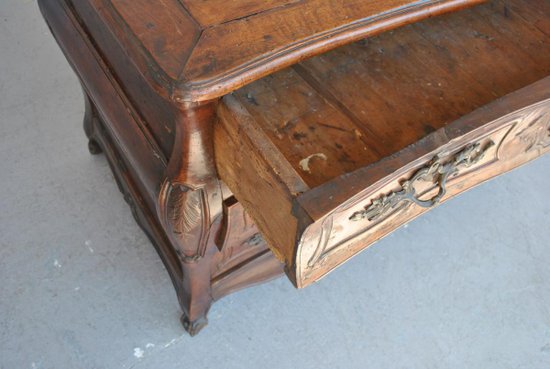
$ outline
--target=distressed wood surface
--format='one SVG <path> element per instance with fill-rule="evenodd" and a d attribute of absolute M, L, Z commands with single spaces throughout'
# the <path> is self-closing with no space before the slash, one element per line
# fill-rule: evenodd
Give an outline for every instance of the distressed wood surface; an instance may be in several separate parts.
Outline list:
<path fill-rule="evenodd" d="M 207 324 L 207 313 L 213 301 L 244 287 L 274 278 L 282 274 L 282 265 L 273 257 L 253 222 L 246 216 L 242 207 L 223 183 L 217 177 L 213 160 L 212 124 L 215 119 L 215 101 L 182 107 L 163 98 L 161 93 L 152 89 L 135 67 L 141 60 L 131 58 L 115 43 L 105 43 L 103 49 L 97 48 L 94 38 L 109 39 L 109 29 L 99 27 L 85 28 L 73 9 L 65 1 L 39 1 L 40 8 L 52 32 L 81 81 L 84 90 L 86 106 L 84 128 L 92 154 L 105 153 L 118 185 L 134 216 L 154 244 L 172 279 L 183 312 L 182 321 L 185 329 L 193 336 Z M 86 10 L 91 2 L 79 1 L 80 10 Z M 115 73 L 121 69 L 127 70 L 122 76 Z"/>
<path fill-rule="evenodd" d="M 487 179 L 541 155 L 548 150 L 550 76 L 550 35 L 545 31 L 550 20 L 539 15 L 550 14 L 550 2 L 540 3 L 535 11 L 528 0 L 498 0 L 469 9 L 417 23 L 328 52 L 245 86 L 223 99 L 218 112 L 220 119 L 215 135 L 218 172 L 254 219 L 274 253 L 286 263 L 288 276 L 299 288 L 310 284 L 359 251 L 405 222 L 441 202 Z M 514 136 L 525 127 L 525 134 Z M 513 118 L 501 118 L 514 113 Z"/>
<path fill-rule="evenodd" d="M 39 5 L 53 33 L 79 77 L 85 92 L 86 110 L 84 126 L 92 154 L 105 153 L 120 188 L 133 213 L 158 250 L 172 278 L 183 313 L 182 323 L 194 335 L 207 323 L 207 313 L 213 301 L 236 290 L 280 275 L 283 266 L 273 255 L 286 262 L 287 275 L 299 288 L 310 284 L 385 234 L 439 203 L 495 175 L 515 167 L 548 151 L 549 56 L 548 45 L 550 4 L 544 0 L 497 0 L 456 14 L 415 22 L 484 2 L 480 0 L 335 0 L 274 0 L 268 1 L 220 0 L 39 0 Z"/>
<path fill-rule="evenodd" d="M 371 164 L 402 149 L 451 122 L 494 100 L 550 75 L 550 35 L 539 30 L 530 17 L 528 1 L 495 1 L 456 13 L 431 19 L 349 45 L 308 60 L 239 89 L 233 95 L 310 188 L 318 186 L 329 180 Z M 550 15 L 550 2 L 546 2 L 540 9 Z M 514 11 L 508 9 L 509 4 L 522 5 Z M 307 170 L 303 168 L 305 158 L 309 158 Z"/>
<path fill-rule="evenodd" d="M 371 175 L 369 184 L 338 207 L 316 221 L 315 225 L 307 229 L 302 235 L 296 254 L 295 276 L 298 286 L 304 287 L 321 278 L 354 255 L 409 221 L 438 205 L 469 189 L 494 177 L 517 167 L 550 151 L 550 79 L 546 78 L 543 85 L 528 87 L 520 93 L 536 95 L 541 100 L 519 110 L 505 115 L 508 109 L 501 110 L 501 118 L 491 121 L 486 112 L 480 111 L 448 127 L 466 134 L 456 137 L 440 132 L 426 138 L 426 147 L 409 147 L 399 154 L 412 161 L 406 163 L 389 160 L 375 165 L 383 168 L 387 175 L 378 177 L 374 174 L 381 168 L 365 168 L 361 175 Z M 387 207 L 380 206 L 388 197 L 406 191 L 414 194 L 415 201 L 397 200 Z M 452 163 L 465 152 L 475 149 L 470 159 L 472 164 L 453 167 Z M 428 169 L 441 170 L 445 165 L 450 167 L 449 176 L 443 183 L 440 179 L 441 171 L 429 172 Z M 470 119 L 475 119 L 478 128 L 468 131 L 460 126 Z M 430 144 L 437 148 L 425 154 Z M 536 88 L 541 88 L 545 93 L 537 94 Z M 392 175 L 386 173 L 393 168 Z M 328 196 L 328 190 L 322 197 Z M 495 109 L 491 104 L 488 109 Z M 418 172 L 423 176 L 417 177 Z"/>
<path fill-rule="evenodd" d="M 113 36 L 139 65 L 141 72 L 166 95 L 178 101 L 201 101 L 220 97 L 245 84 L 304 59 L 359 39 L 439 14 L 456 10 L 479 3 L 483 0 L 294 0 L 277 0 L 261 1 L 239 0 L 220 1 L 170 0 L 157 1 L 139 0 L 90 0 L 84 1 L 66 0 L 77 10 L 86 23 L 94 24 L 93 28 L 108 27 Z M 98 39 L 100 46 L 105 40 Z"/>

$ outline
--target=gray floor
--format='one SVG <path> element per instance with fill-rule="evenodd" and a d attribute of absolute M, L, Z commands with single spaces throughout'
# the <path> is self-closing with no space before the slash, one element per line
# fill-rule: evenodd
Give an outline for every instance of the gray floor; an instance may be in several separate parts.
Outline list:
<path fill-rule="evenodd" d="M 357 257 L 318 284 L 296 292 L 284 278 L 233 295 L 215 304 L 210 315 L 210 326 L 193 339 L 184 334 L 178 322 L 179 310 L 169 278 L 154 250 L 135 223 L 115 185 L 104 158 L 89 156 L 80 124 L 84 109 L 79 85 L 42 20 L 34 0 L 0 0 L 0 369 L 68 368 L 378 368 L 550 368 L 550 197 L 550 155 L 475 189 L 405 227 Z"/>

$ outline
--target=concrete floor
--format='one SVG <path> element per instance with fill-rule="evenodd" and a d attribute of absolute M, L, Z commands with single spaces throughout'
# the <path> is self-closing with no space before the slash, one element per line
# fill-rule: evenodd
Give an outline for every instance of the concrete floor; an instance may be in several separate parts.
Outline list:
<path fill-rule="evenodd" d="M 212 308 L 209 327 L 193 339 L 184 334 L 178 320 L 180 313 L 171 283 L 155 251 L 136 224 L 117 189 L 104 157 L 89 156 L 81 126 L 83 103 L 79 84 L 41 19 L 35 0 L 0 0 L 0 369 L 199 368 L 450 368 L 509 368 L 550 369 L 550 155 L 479 187 L 410 224 L 358 256 L 317 285 L 297 292 L 285 278 L 226 297 Z"/>

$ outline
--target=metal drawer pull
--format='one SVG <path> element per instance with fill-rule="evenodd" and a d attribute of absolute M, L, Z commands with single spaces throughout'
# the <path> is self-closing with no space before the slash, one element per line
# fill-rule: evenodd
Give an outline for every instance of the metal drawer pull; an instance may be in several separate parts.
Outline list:
<path fill-rule="evenodd" d="M 492 140 L 483 146 L 479 143 L 469 145 L 464 149 L 456 154 L 449 160 L 443 163 L 443 159 L 439 154 L 426 166 L 420 169 L 414 174 L 412 178 L 401 183 L 402 190 L 394 191 L 387 195 L 383 195 L 377 199 L 373 200 L 372 203 L 363 210 L 354 213 L 349 219 L 352 221 L 359 221 L 365 219 L 372 221 L 378 220 L 387 215 L 395 207 L 404 203 L 413 203 L 425 208 L 429 208 L 437 205 L 446 193 L 446 184 L 449 177 L 458 172 L 460 168 L 468 168 L 482 160 L 489 149 L 495 145 Z M 431 182 L 439 189 L 438 193 L 432 198 L 425 200 L 421 200 L 416 192 L 415 183 L 420 180 Z"/>

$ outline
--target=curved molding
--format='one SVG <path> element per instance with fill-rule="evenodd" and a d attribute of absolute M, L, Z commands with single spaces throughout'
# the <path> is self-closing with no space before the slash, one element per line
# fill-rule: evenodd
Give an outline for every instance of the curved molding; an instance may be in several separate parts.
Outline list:
<path fill-rule="evenodd" d="M 487 0 L 426 0 L 412 2 L 378 14 L 353 21 L 334 28 L 317 32 L 297 40 L 291 40 L 285 45 L 261 54 L 251 56 L 240 64 L 223 68 L 223 64 L 219 65 L 216 55 L 209 50 L 203 50 L 202 40 L 208 30 L 204 31 L 185 67 L 176 86 L 173 97 L 179 102 L 209 100 L 229 93 L 242 86 L 311 57 L 334 49 L 344 45 L 431 17 L 454 11 L 486 1 Z M 212 60 L 212 66 L 194 65 L 196 55 L 201 53 L 207 54 Z M 268 35 L 276 30 L 258 30 Z M 328 1 L 318 1 L 324 7 Z M 224 48 L 218 51 L 224 54 L 228 50 Z M 225 27 L 225 23 L 216 27 Z M 242 52 L 249 51 L 243 48 Z M 227 27 L 232 24 L 228 22 Z"/>
<path fill-rule="evenodd" d="M 187 8 L 178 0 L 166 0 L 160 3 L 143 0 L 132 1 L 114 0 L 90 0 L 91 10 L 81 11 L 82 4 L 75 0 L 58 0 L 78 9 L 84 23 L 96 18 L 100 20 L 136 62 L 139 70 L 160 94 L 180 103 L 204 101 L 221 97 L 251 82 L 308 58 L 349 43 L 434 16 L 454 11 L 486 1 L 482 0 L 338 0 L 306 0 L 282 2 L 271 4 L 245 4 L 241 7 L 220 7 L 220 1 L 206 0 Z M 217 24 L 200 18 L 216 12 L 225 14 L 216 17 Z M 172 20 L 160 24 L 159 19 Z"/>

